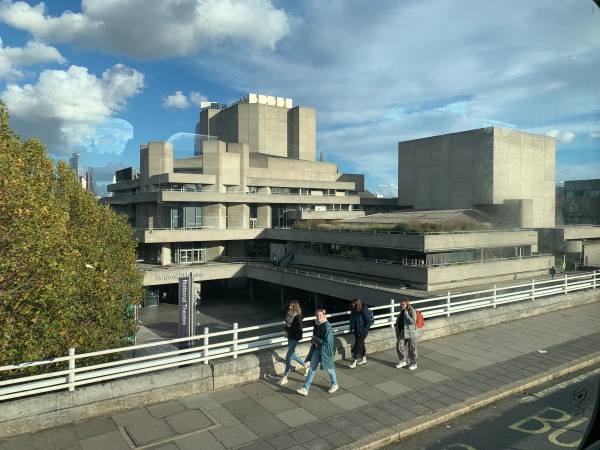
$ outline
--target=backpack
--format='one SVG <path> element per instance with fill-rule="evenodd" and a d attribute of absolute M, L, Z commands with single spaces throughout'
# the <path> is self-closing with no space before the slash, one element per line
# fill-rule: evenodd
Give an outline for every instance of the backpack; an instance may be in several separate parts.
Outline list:
<path fill-rule="evenodd" d="M 365 325 L 364 325 L 367 330 L 371 328 L 371 327 L 374 323 L 374 315 L 372 311 L 365 305 L 363 305 L 362 314 Z"/>
<path fill-rule="evenodd" d="M 419 329 L 423 329 L 425 325 L 425 322 L 424 317 L 421 311 L 417 310 L 415 310 L 416 312 L 416 328 Z"/>

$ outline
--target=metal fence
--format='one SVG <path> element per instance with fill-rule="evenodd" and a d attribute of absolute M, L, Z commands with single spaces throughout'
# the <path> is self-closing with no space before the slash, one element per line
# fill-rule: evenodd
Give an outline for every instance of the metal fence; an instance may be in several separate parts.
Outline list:
<path fill-rule="evenodd" d="M 70 391 L 83 386 L 193 364 L 208 364 L 213 360 L 225 358 L 236 358 L 240 355 L 285 345 L 286 341 L 283 331 L 283 321 L 240 328 L 236 322 L 230 330 L 211 332 L 207 327 L 200 335 L 80 354 L 76 353 L 75 348 L 70 348 L 67 356 L 0 367 L 0 402 L 38 394 L 66 389 Z M 596 289 L 600 281 L 600 272 L 594 272 L 520 284 L 504 286 L 495 286 L 491 289 L 454 294 L 449 292 L 445 295 L 411 302 L 426 318 L 449 317 L 454 314 L 518 302 L 531 301 L 542 297 L 558 295 L 581 290 Z M 399 311 L 398 302 L 392 299 L 389 304 L 373 307 L 375 321 L 373 328 L 394 327 L 395 319 Z M 348 311 L 328 315 L 336 335 L 348 333 Z M 11 371 L 40 366 L 48 367 L 45 373 L 10 379 L 6 379 Z M 308 341 L 313 318 L 305 318 L 307 337 L 302 341 Z M 133 356 L 135 351 L 143 349 L 155 350 L 151 355 Z M 99 358 L 112 358 L 120 358 L 99 363 Z"/>

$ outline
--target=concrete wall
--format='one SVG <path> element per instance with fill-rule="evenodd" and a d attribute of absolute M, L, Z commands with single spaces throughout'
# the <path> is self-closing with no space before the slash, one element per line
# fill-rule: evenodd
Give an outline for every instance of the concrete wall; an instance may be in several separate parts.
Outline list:
<path fill-rule="evenodd" d="M 144 286 L 148 286 L 177 283 L 178 278 L 188 276 L 192 271 L 195 281 L 204 281 L 231 278 L 235 278 L 245 276 L 244 267 L 242 264 L 237 264 L 217 263 L 219 264 L 191 265 L 187 266 L 181 265 L 177 267 L 167 268 L 155 268 L 143 272 L 144 276 L 143 282 Z M 217 252 L 222 250 L 222 246 L 215 245 L 207 246 L 207 253 Z"/>
<path fill-rule="evenodd" d="M 172 144 L 165 142 L 149 142 L 148 144 L 140 146 L 140 176 L 142 179 L 146 179 L 152 176 L 160 174 L 173 172 L 173 151 Z"/>
<path fill-rule="evenodd" d="M 140 407 L 159 402 L 233 386 L 261 379 L 266 375 L 282 374 L 285 347 L 241 356 L 236 359 L 222 359 L 207 365 L 199 364 L 192 367 L 169 370 L 90 386 L 78 389 L 73 392 L 63 391 L 41 395 L 35 397 L 4 402 L 0 411 L 0 439 L 6 437 L 75 422 L 97 416 L 104 416 L 118 411 Z M 441 318 L 426 320 L 426 327 L 419 340 L 428 340 L 559 310 L 600 301 L 599 291 L 584 291 L 516 303 L 494 309 L 483 309 Z M 367 351 L 371 353 L 392 349 L 395 345 L 394 331 L 387 327 L 371 331 L 366 341 Z M 346 335 L 336 337 L 336 360 L 346 359 L 350 357 L 351 338 Z M 308 352 L 308 343 L 302 343 L 296 349 L 301 356 Z"/>
<path fill-rule="evenodd" d="M 585 241 L 583 251 L 583 261 L 584 265 L 589 266 L 600 267 L 600 240 L 598 241 Z"/>
<path fill-rule="evenodd" d="M 449 266 L 431 267 L 427 269 L 427 290 L 451 290 L 455 288 L 477 284 L 497 282 L 516 279 L 527 279 L 548 274 L 548 269 L 554 265 L 554 256 L 542 256 L 528 258 L 492 261 L 487 261 L 478 263 L 462 264 Z"/>
<path fill-rule="evenodd" d="M 428 291 L 457 288 L 476 284 L 497 282 L 516 278 L 520 279 L 547 274 L 548 270 L 554 263 L 554 256 L 479 262 L 433 267 L 414 267 L 395 264 L 377 263 L 373 261 L 350 258 L 325 256 L 302 253 L 297 253 L 294 258 L 294 262 L 301 265 L 351 273 L 381 277 L 406 283 L 411 287 Z"/>
<path fill-rule="evenodd" d="M 537 246 L 538 240 L 538 235 L 537 231 L 531 230 L 521 230 L 517 231 L 500 231 L 478 232 L 436 234 L 424 235 L 425 244 L 424 242 L 425 251 L 429 252 L 439 250 L 467 249 L 478 248 L 502 247 L 528 245 Z"/>
<path fill-rule="evenodd" d="M 435 209 L 471 208 L 475 204 L 486 204 L 492 202 L 493 134 L 491 127 L 483 129 L 431 137 L 402 142 L 398 143 L 398 204 L 424 210 Z"/>
<path fill-rule="evenodd" d="M 510 199 L 532 199 L 532 208 L 529 219 L 524 226 L 547 227 L 555 225 L 555 188 L 556 160 L 555 139 L 551 137 L 501 128 L 493 128 L 494 151 L 493 156 L 493 203 L 498 204 Z"/>
<path fill-rule="evenodd" d="M 316 160 L 316 110 L 312 108 L 300 107 L 294 107 L 288 111 L 288 157 L 296 159 L 314 161 Z"/>
<path fill-rule="evenodd" d="M 523 202 L 522 225 L 529 227 L 546 227 L 555 225 L 555 139 L 510 129 L 491 127 L 402 142 L 398 143 L 398 163 L 399 183 L 398 204 L 419 210 L 438 209 L 470 208 L 474 205 L 501 205 L 508 200 L 530 200 L 531 204 Z"/>

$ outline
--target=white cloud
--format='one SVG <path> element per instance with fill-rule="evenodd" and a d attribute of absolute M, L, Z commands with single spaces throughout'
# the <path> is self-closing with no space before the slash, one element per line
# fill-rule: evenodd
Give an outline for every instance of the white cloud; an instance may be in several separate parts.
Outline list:
<path fill-rule="evenodd" d="M 96 134 L 96 127 L 105 123 L 110 117 L 123 109 L 126 105 L 128 99 L 141 91 L 144 81 L 143 74 L 122 64 L 118 64 L 105 70 L 100 78 L 88 72 L 88 68 L 73 65 L 67 70 L 45 70 L 40 73 L 37 83 L 20 86 L 16 84 L 8 84 L 0 96 L 7 106 L 11 115 L 12 126 L 18 133 L 26 137 L 38 137 L 56 154 L 67 154 L 75 146 L 89 144 Z"/>
<path fill-rule="evenodd" d="M 562 143 L 568 143 L 572 142 L 575 137 L 576 136 L 574 132 L 570 131 L 561 131 L 557 129 L 553 129 L 546 132 L 547 136 L 555 138 L 557 142 Z"/>
<path fill-rule="evenodd" d="M 270 0 L 163 0 L 159 1 L 137 0 L 82 0 L 81 13 L 66 11 L 59 16 L 49 16 L 44 2 L 31 6 L 23 1 L 4 0 L 0 7 L 0 19 L 9 25 L 28 32 L 37 38 L 52 42 L 72 42 L 85 47 L 142 59 L 154 59 L 190 55 L 198 52 L 202 47 L 219 45 L 232 41 L 260 48 L 272 49 L 289 31 L 288 17 L 284 11 L 273 6 Z"/>
<path fill-rule="evenodd" d="M 596 139 L 600 138 L 600 132 L 594 131 L 590 132 L 589 131 L 588 136 L 592 139 Z"/>
<path fill-rule="evenodd" d="M 23 74 L 20 68 L 34 65 L 42 63 L 58 63 L 62 64 L 67 62 L 57 49 L 37 41 L 30 41 L 23 47 L 13 47 L 3 46 L 3 42 L 0 37 L 0 78 L 6 78 L 13 79 L 22 77 Z"/>
<path fill-rule="evenodd" d="M 206 102 L 207 98 L 198 92 L 193 91 L 189 93 L 189 97 L 185 95 L 182 91 L 178 90 L 174 94 L 163 97 L 163 107 L 167 109 L 186 109 L 195 106 L 200 107 L 202 102 Z"/>
<path fill-rule="evenodd" d="M 206 97 L 200 93 L 195 91 L 191 91 L 189 97 L 190 103 L 195 106 L 200 107 L 203 102 L 207 102 L 208 101 L 207 97 Z"/>
<path fill-rule="evenodd" d="M 186 109 L 190 107 L 190 103 L 187 97 L 180 91 L 176 91 L 175 94 L 170 95 L 163 97 L 163 107 L 170 109 Z"/>
<path fill-rule="evenodd" d="M 308 0 L 295 3 L 290 12 L 291 33 L 284 43 L 273 52 L 260 51 L 213 55 L 209 53 L 195 59 L 196 66 L 216 82 L 238 90 L 240 94 L 258 89 L 294 98 L 295 104 L 315 107 L 318 112 L 319 135 L 318 150 L 365 172 L 367 184 L 375 191 L 378 185 L 396 182 L 396 146 L 398 141 L 495 124 L 511 124 L 518 128 L 543 133 L 554 128 L 578 135 L 561 134 L 561 139 L 574 141 L 599 127 L 581 132 L 578 123 L 598 110 L 597 75 L 600 71 L 600 30 L 598 14 L 589 14 L 594 5 L 574 0 L 548 2 L 544 0 L 489 2 L 470 0 L 442 1 L 374 2 L 367 8 L 359 2 L 327 2 Z"/>

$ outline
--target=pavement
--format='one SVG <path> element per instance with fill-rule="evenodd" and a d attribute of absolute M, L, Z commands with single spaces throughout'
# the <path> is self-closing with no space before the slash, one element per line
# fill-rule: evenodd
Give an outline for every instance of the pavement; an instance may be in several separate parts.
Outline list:
<path fill-rule="evenodd" d="M 17 436 L 0 442 L 0 450 L 33 449 L 81 449 L 88 450 L 151 449 L 172 450 L 237 448 L 258 449 L 331 449 L 350 445 L 354 448 L 376 448 L 393 442 L 397 431 L 407 424 L 422 424 L 413 429 L 421 429 L 435 417 L 440 421 L 452 418 L 444 412 L 474 400 L 483 407 L 486 400 L 500 399 L 498 392 L 536 380 L 549 381 L 553 376 L 600 362 L 600 303 L 594 303 L 418 343 L 419 365 L 418 370 L 395 369 L 396 355 L 394 349 L 370 355 L 366 365 L 349 370 L 347 361 L 337 362 L 336 367 L 340 389 L 334 394 L 328 394 L 329 380 L 325 372 L 319 371 L 307 398 L 294 392 L 304 381 L 298 372 L 291 373 L 289 385 L 279 387 L 274 376 L 232 388 L 191 396 L 35 433 Z"/>
<path fill-rule="evenodd" d="M 547 450 L 565 448 L 579 448 L 593 418 L 595 403 L 599 400 L 600 374 L 600 364 L 558 379 L 534 389 L 525 394 L 516 394 L 487 407 L 414 436 L 385 448 L 389 450 L 437 450 L 456 449 L 471 450 L 496 448 L 522 450 Z"/>

